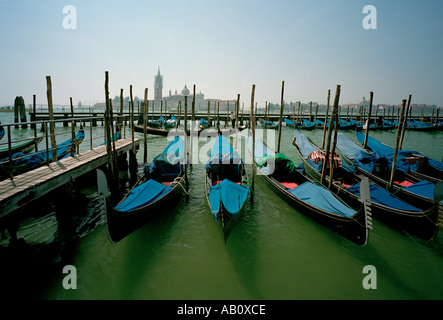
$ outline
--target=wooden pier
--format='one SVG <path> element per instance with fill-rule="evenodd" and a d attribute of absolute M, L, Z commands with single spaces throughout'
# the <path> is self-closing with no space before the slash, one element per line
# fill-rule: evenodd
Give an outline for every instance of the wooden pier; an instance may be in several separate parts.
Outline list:
<path fill-rule="evenodd" d="M 108 155 L 106 145 L 102 145 L 77 155 L 60 160 L 22 174 L 17 176 L 13 180 L 7 179 L 0 182 L 0 218 L 1 218 L 28 204 L 53 190 L 102 165 L 106 164 Z M 114 142 L 118 156 L 132 149 L 133 144 L 132 139 L 121 139 Z M 135 139 L 134 143 L 137 148 L 140 142 L 139 139 Z"/>

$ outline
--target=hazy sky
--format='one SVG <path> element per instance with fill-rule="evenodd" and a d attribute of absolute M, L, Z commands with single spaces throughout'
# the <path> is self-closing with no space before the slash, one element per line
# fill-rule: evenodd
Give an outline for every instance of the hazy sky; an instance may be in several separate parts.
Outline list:
<path fill-rule="evenodd" d="M 37 104 L 46 104 L 46 75 L 52 78 L 54 104 L 68 104 L 71 96 L 75 104 L 80 100 L 85 104 L 104 101 L 104 71 L 110 72 L 110 96 L 119 95 L 122 87 L 125 96 L 129 95 L 129 86 L 133 85 L 133 95 L 143 98 L 145 88 L 149 88 L 149 99 L 153 98 L 154 77 L 159 66 L 164 79 L 163 95 L 183 89 L 185 83 L 191 91 L 193 85 L 208 98 L 236 99 L 238 93 L 247 108 L 250 104 L 252 83 L 256 85 L 256 99 L 260 107 L 266 101 L 279 103 L 282 84 L 285 80 L 285 102 L 296 101 L 325 103 L 328 89 L 334 94 L 337 83 L 341 85 L 340 104 L 355 103 L 374 91 L 374 103 L 399 104 L 412 93 L 413 103 L 425 103 L 443 106 L 443 1 L 393 0 L 200 0 L 105 0 L 76 1 L 46 0 L 0 0 L 0 40 L 1 44 L 0 75 L 0 105 L 13 103 L 15 96 L 22 95 L 27 104 L 32 103 L 32 95 L 37 94 Z M 366 4 L 376 7 L 376 29 L 366 30 L 362 23 L 368 14 L 362 12 Z M 73 5 L 76 10 L 76 29 L 65 29 L 63 22 L 74 15 L 62 12 L 65 5 Z"/>

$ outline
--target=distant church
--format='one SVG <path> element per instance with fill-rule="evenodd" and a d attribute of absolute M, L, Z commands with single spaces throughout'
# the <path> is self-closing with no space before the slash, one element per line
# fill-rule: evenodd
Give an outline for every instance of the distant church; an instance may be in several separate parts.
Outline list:
<path fill-rule="evenodd" d="M 168 110 L 174 109 L 178 109 L 179 100 L 180 101 L 183 109 L 184 105 L 185 96 L 187 96 L 189 111 L 192 105 L 193 93 L 187 88 L 186 84 L 179 94 L 176 89 L 174 94 L 172 94 L 172 90 L 169 90 L 169 95 L 164 97 L 162 92 L 163 90 L 163 77 L 160 72 L 160 68 L 158 66 L 158 71 L 156 76 L 154 78 L 154 104 L 156 108 L 160 106 L 162 100 L 164 101 L 163 105 L 167 104 Z M 195 95 L 195 107 L 196 111 L 207 111 L 208 100 L 212 107 L 216 101 L 217 102 L 220 103 L 220 110 L 225 110 L 229 104 L 231 111 L 234 108 L 235 100 L 205 99 L 205 95 L 201 91 Z"/>

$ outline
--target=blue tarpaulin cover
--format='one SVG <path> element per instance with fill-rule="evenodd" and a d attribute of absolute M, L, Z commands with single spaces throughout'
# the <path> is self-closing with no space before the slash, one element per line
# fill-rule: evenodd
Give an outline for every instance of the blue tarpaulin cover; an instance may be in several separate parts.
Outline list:
<path fill-rule="evenodd" d="M 227 179 L 225 179 L 216 185 L 211 187 L 209 191 L 209 202 L 211 207 L 211 211 L 215 218 L 217 214 L 220 209 L 220 202 L 222 202 L 226 210 L 232 214 L 232 219 L 235 219 L 235 216 L 239 213 L 240 209 L 243 205 L 246 200 L 249 193 L 249 188 L 235 183 Z"/>
<path fill-rule="evenodd" d="M 129 212 L 153 202 L 167 194 L 172 188 L 170 186 L 166 186 L 152 179 L 148 180 L 148 181 L 133 189 L 125 200 L 120 203 L 120 204 L 114 208 L 123 212 Z"/>
<path fill-rule="evenodd" d="M 13 162 L 13 166 L 26 165 L 30 168 L 35 168 L 39 166 L 46 161 L 47 155 L 48 154 L 50 162 L 52 159 L 52 148 L 49 148 L 47 152 L 44 150 L 27 154 L 20 152 L 18 152 L 12 155 Z M 72 139 L 69 139 L 61 143 L 56 146 L 57 152 L 57 161 L 62 159 L 61 155 L 71 148 L 71 143 Z M 75 139 L 80 141 L 84 139 L 85 135 L 84 131 L 80 131 L 76 134 Z M 16 158 L 22 157 L 26 155 L 28 156 L 21 159 L 13 160 Z M 70 154 L 64 155 L 66 156 Z"/>
<path fill-rule="evenodd" d="M 314 146 L 308 139 L 300 130 L 296 129 L 294 131 L 294 136 L 296 139 L 296 143 L 298 146 L 300 150 L 303 157 L 303 158 L 308 159 L 310 153 L 314 151 L 322 151 L 318 147 Z"/>
<path fill-rule="evenodd" d="M 289 126 L 295 127 L 293 126 L 295 126 L 295 123 L 289 119 L 285 118 L 283 119 L 285 123 Z"/>
<path fill-rule="evenodd" d="M 369 185 L 371 201 L 388 207 L 395 208 L 400 210 L 404 210 L 416 212 L 419 212 L 420 210 L 408 204 L 394 196 L 390 193 L 382 188 L 370 183 Z M 351 192 L 356 195 L 360 196 L 360 183 L 359 183 L 347 188 Z"/>
<path fill-rule="evenodd" d="M 356 212 L 356 211 L 348 207 L 341 202 L 328 190 L 323 187 L 313 184 L 309 182 L 306 182 L 293 189 L 288 189 L 288 191 L 298 198 L 314 206 L 324 210 L 333 214 L 339 215 L 345 217 L 352 218 Z"/>
<path fill-rule="evenodd" d="M 404 188 L 408 191 L 421 196 L 433 199 L 434 197 L 434 191 L 435 185 L 427 180 L 423 180 L 421 181 Z"/>
<path fill-rule="evenodd" d="M 427 159 L 429 165 L 438 171 L 443 172 L 443 162 L 438 161 L 434 159 L 429 158 L 421 154 L 420 152 L 411 150 L 401 150 L 398 152 L 397 159 L 396 168 L 405 172 L 412 171 L 417 171 L 419 164 L 418 162 L 414 164 L 410 164 L 405 158 L 417 156 L 422 157 Z M 384 155 L 389 159 L 392 159 L 394 154 L 394 149 L 381 143 L 377 140 L 369 136 L 368 139 L 367 144 L 370 149 L 374 151 L 378 151 Z M 364 135 L 357 131 L 356 136 L 361 144 L 364 140 Z"/>
<path fill-rule="evenodd" d="M 173 187 L 163 185 L 163 184 L 152 179 L 149 180 L 133 189 L 127 197 L 115 209 L 125 212 L 129 212 L 153 202 L 159 199 L 168 193 Z M 163 152 L 156 156 L 146 170 L 150 172 L 156 172 L 161 175 L 170 175 L 177 176 L 180 172 L 180 165 L 184 160 L 184 140 L 180 137 L 176 136 L 164 150 Z"/>
<path fill-rule="evenodd" d="M 354 142 L 346 135 L 338 131 L 337 136 L 337 142 L 336 146 L 346 157 L 350 159 L 354 159 L 360 152 L 368 153 L 362 147 L 358 145 Z"/>
<path fill-rule="evenodd" d="M 242 164 L 242 160 L 240 156 L 235 151 L 227 138 L 222 135 L 218 135 L 211 151 L 210 156 L 208 160 L 205 165 L 205 169 L 211 169 L 213 164 L 238 164 L 238 165 Z"/>

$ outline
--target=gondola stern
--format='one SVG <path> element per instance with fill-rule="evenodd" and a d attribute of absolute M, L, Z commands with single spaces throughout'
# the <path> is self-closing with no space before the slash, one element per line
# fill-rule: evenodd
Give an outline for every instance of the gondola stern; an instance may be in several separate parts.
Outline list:
<path fill-rule="evenodd" d="M 108 206 L 110 206 L 109 200 L 109 196 L 110 194 L 108 190 L 108 185 L 106 175 L 102 170 L 98 169 L 96 169 L 97 175 L 97 187 L 98 195 L 102 197 L 103 201 L 103 205 L 105 216 L 106 225 L 108 240 L 113 244 L 119 242 L 115 240 L 111 235 L 111 231 L 109 227 L 109 217 Z"/>

